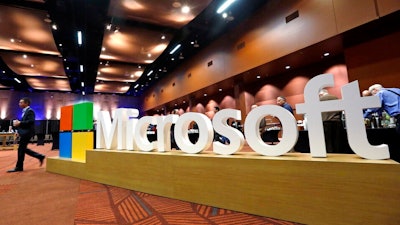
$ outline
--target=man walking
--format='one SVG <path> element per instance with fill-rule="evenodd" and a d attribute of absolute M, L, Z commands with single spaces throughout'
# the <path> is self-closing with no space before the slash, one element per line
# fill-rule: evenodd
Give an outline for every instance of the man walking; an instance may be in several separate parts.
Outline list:
<path fill-rule="evenodd" d="M 40 154 L 27 148 L 27 146 L 31 138 L 35 133 L 34 127 L 35 119 L 35 113 L 32 108 L 29 107 L 31 102 L 29 98 L 22 98 L 19 102 L 19 107 L 22 108 L 23 114 L 21 120 L 13 120 L 13 126 L 17 128 L 20 139 L 19 141 L 18 154 L 18 159 L 15 168 L 7 171 L 8 172 L 18 172 L 23 171 L 23 166 L 25 155 L 26 154 L 39 160 L 40 166 L 42 165 L 45 157 L 45 155 Z"/>

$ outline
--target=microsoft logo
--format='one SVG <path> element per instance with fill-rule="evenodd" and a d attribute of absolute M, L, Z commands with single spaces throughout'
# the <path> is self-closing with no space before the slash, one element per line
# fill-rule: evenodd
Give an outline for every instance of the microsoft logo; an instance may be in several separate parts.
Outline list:
<path fill-rule="evenodd" d="M 94 143 L 93 120 L 93 102 L 86 102 L 82 103 L 66 106 L 61 107 L 60 130 L 60 151 L 59 156 L 65 158 L 70 158 L 76 160 L 86 160 L 86 150 L 93 149 Z"/>

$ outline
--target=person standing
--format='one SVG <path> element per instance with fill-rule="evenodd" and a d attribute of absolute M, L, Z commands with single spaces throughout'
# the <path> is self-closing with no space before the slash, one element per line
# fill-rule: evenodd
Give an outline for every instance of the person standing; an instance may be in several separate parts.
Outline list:
<path fill-rule="evenodd" d="M 278 96 L 277 99 L 277 103 L 280 107 L 281 106 L 293 114 L 293 110 L 291 106 L 286 102 L 286 98 L 283 96 Z"/>
<path fill-rule="evenodd" d="M 396 118 L 396 130 L 399 135 L 400 133 L 400 102 L 399 104 L 400 96 L 400 89 L 398 88 L 385 88 L 380 84 L 375 84 L 371 86 L 370 86 L 368 90 L 372 95 L 380 97 L 379 98 L 381 103 L 381 107 L 379 108 L 370 108 L 364 111 L 364 118 L 365 118 L 369 117 L 372 113 L 379 112 L 383 110 L 387 112 L 391 117 Z"/>
<path fill-rule="evenodd" d="M 19 107 L 22 108 L 22 112 L 23 112 L 21 120 L 13 120 L 13 126 L 18 130 L 18 134 L 20 138 L 19 142 L 18 153 L 18 159 L 15 168 L 7 171 L 8 172 L 18 172 L 23 171 L 23 165 L 26 154 L 39 160 L 40 165 L 41 167 L 45 158 L 45 155 L 40 154 L 27 148 L 28 143 L 35 133 L 34 125 L 35 121 L 35 114 L 34 110 L 30 106 L 31 102 L 29 98 L 22 98 L 19 102 Z"/>

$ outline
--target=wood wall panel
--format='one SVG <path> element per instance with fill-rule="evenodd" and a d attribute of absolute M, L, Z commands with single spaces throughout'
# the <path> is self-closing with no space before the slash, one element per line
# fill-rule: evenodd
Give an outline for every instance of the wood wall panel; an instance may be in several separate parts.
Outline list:
<path fill-rule="evenodd" d="M 386 87 L 400 87 L 400 43 L 400 32 L 398 32 L 393 34 L 358 45 L 345 50 L 345 54 L 349 76 L 349 81 L 359 80 L 359 85 L 361 90 L 366 89 L 372 84 L 379 83 Z"/>
<path fill-rule="evenodd" d="M 400 10 L 400 1 L 398 0 L 377 0 L 377 4 L 379 16 L 381 17 L 389 14 L 398 10 Z"/>
<path fill-rule="evenodd" d="M 377 11 L 375 5 L 375 0 L 333 0 L 333 3 L 335 14 L 338 31 L 340 33 L 351 29 L 378 18 Z"/>
<path fill-rule="evenodd" d="M 250 21 L 239 28 L 237 33 L 242 35 L 238 36 L 236 41 L 230 50 L 230 56 L 227 60 L 227 65 L 228 73 L 237 74 L 271 61 L 308 46 L 324 40 L 337 34 L 332 3 L 331 1 L 308 0 L 306 1 L 281 1 L 260 12 L 261 15 L 254 16 Z M 286 24 L 285 17 L 296 11 L 299 11 L 299 17 Z M 245 47 L 239 50 L 235 47 L 244 41 Z"/>

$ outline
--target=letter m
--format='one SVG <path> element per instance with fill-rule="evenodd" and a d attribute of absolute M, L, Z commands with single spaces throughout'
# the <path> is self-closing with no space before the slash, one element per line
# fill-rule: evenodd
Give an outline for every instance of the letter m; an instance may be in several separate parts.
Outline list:
<path fill-rule="evenodd" d="M 119 149 L 117 150 L 127 149 L 127 129 L 129 129 L 129 123 L 128 122 L 130 118 L 135 118 L 139 115 L 139 111 L 137 109 L 123 108 L 118 108 L 115 112 L 115 119 L 111 122 L 110 115 L 108 111 L 98 111 L 98 118 L 96 130 L 96 148 L 101 149 Z"/>

